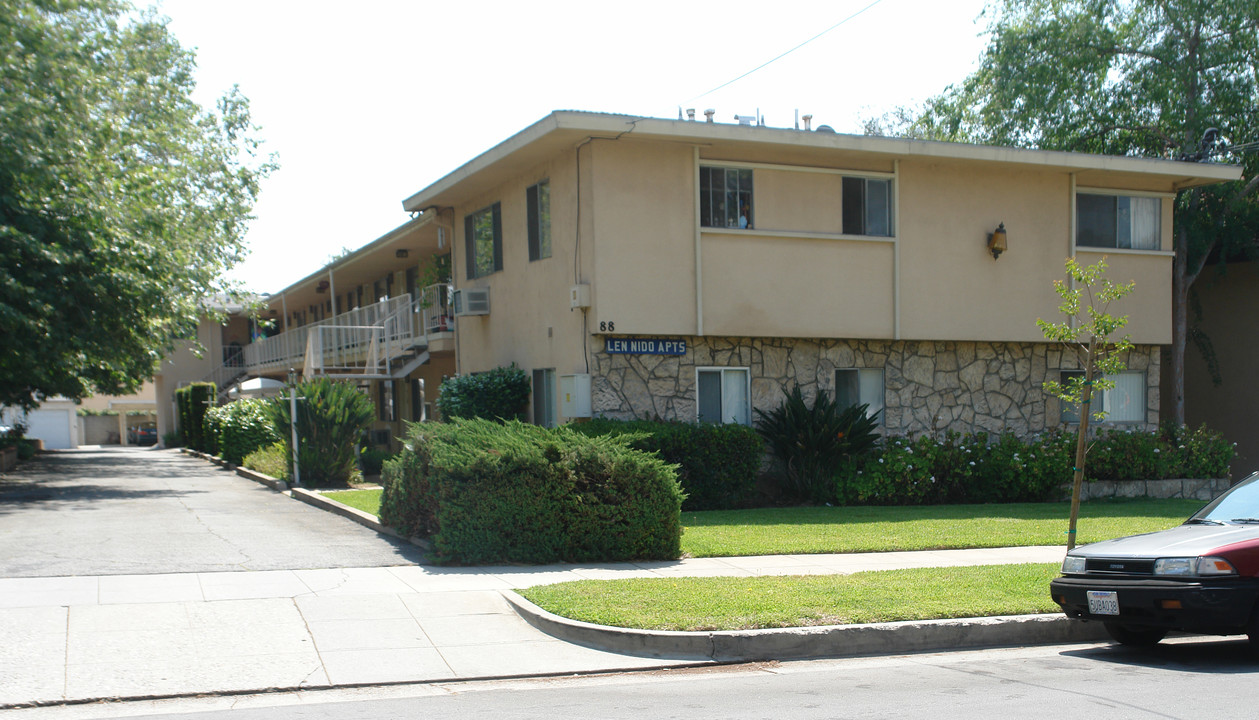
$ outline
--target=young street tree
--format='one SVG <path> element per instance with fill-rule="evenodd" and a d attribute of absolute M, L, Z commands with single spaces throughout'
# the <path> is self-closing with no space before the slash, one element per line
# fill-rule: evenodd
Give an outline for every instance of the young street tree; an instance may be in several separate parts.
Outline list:
<path fill-rule="evenodd" d="M 881 119 L 867 122 L 867 132 L 976 143 L 1199 161 L 1221 160 L 1245 164 L 1241 182 L 1180 191 L 1175 204 L 1173 291 L 1172 385 L 1164 394 L 1172 399 L 1171 416 L 1184 423 L 1184 358 L 1187 342 L 1196 342 L 1210 358 L 1206 339 L 1189 325 L 1190 289 L 1210 260 L 1253 255 L 1259 245 L 1259 151 L 1259 7 L 1259 0 L 994 0 L 987 10 L 990 40 L 975 73 L 926 103 L 920 111 L 902 108 Z"/>
<path fill-rule="evenodd" d="M 195 59 L 167 31 L 162 20 L 114 0 L 6 0 L 0 8 L 0 272 L 0 405 L 34 406 L 45 396 L 62 395 L 76 400 L 92 393 L 130 393 L 151 376 L 161 355 L 195 331 L 203 299 L 225 290 L 223 272 L 244 257 L 244 232 L 262 180 L 275 166 L 259 156 L 246 98 L 233 88 L 210 113 L 193 101 Z"/>
<path fill-rule="evenodd" d="M 1089 267 L 1081 267 L 1075 257 L 1066 260 L 1066 271 L 1072 283 L 1055 280 L 1055 289 L 1063 301 L 1059 308 L 1064 318 L 1064 322 L 1052 323 L 1038 318 L 1037 325 L 1047 339 L 1060 344 L 1075 357 L 1084 374 L 1072 376 L 1066 384 L 1056 381 L 1044 382 L 1044 390 L 1062 401 L 1079 407 L 1079 424 L 1077 430 L 1067 548 L 1072 549 L 1075 545 L 1081 488 L 1085 469 L 1090 419 L 1104 419 L 1105 412 L 1092 410 L 1094 392 L 1113 389 L 1116 384 L 1105 375 L 1114 375 L 1124 369 L 1123 357 L 1132 347 L 1128 335 L 1116 340 L 1111 337 L 1127 325 L 1127 316 L 1116 317 L 1108 313 L 1111 303 L 1131 293 L 1135 283 L 1115 284 L 1103 277 L 1107 266 L 1104 259 Z"/>

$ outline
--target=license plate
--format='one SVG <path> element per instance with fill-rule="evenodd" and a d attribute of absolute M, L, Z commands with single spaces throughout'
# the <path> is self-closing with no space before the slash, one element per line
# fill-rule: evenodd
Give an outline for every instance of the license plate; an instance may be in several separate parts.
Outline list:
<path fill-rule="evenodd" d="M 1117 592 L 1111 591 L 1087 591 L 1087 601 L 1090 614 L 1099 615 L 1120 615 Z"/>

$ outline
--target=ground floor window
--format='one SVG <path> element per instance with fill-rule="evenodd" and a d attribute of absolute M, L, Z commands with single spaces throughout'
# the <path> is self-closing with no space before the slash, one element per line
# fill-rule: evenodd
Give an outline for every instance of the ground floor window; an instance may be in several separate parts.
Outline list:
<path fill-rule="evenodd" d="M 867 404 L 867 414 L 873 417 L 877 411 L 881 422 L 884 405 L 884 370 L 880 368 L 846 368 L 836 370 L 835 399 L 838 406 L 844 409 L 856 405 Z"/>
<path fill-rule="evenodd" d="M 697 418 L 699 422 L 751 424 L 750 401 L 750 376 L 748 368 L 697 368 Z"/>
<path fill-rule="evenodd" d="M 1115 383 L 1115 387 L 1101 393 L 1100 408 L 1097 404 L 1099 399 L 1096 395 L 1092 398 L 1093 408 L 1107 413 L 1104 423 L 1138 423 L 1146 421 L 1145 413 L 1146 377 L 1145 372 L 1121 372 L 1107 377 Z M 1063 403 L 1060 415 L 1062 422 L 1078 423 L 1080 419 L 1080 405 Z M 1084 377 L 1083 370 L 1061 371 L 1060 381 L 1064 386 L 1074 377 Z"/>
<path fill-rule="evenodd" d="M 533 374 L 532 390 L 533 400 L 533 416 L 535 424 L 545 427 L 555 427 L 557 423 L 556 401 L 557 397 L 556 388 L 555 369 L 550 368 L 546 369 L 534 369 Z"/>

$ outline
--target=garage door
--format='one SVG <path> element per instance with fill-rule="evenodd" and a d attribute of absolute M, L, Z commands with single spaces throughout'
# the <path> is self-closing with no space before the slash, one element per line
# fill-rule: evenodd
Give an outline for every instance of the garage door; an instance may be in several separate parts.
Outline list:
<path fill-rule="evenodd" d="M 37 409 L 30 412 L 27 417 L 29 426 L 26 433 L 27 437 L 42 439 L 45 449 L 68 449 L 73 447 L 70 431 L 71 425 L 71 410 L 56 409 Z"/>

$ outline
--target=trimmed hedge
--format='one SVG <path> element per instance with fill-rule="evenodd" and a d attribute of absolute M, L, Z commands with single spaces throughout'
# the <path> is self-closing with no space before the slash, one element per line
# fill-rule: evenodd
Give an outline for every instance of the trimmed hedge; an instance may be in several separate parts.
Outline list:
<path fill-rule="evenodd" d="M 597 418 L 586 422 L 567 425 L 572 430 L 588 436 L 628 436 L 629 447 L 646 452 L 656 453 L 664 461 L 678 466 L 678 480 L 685 494 L 683 509 L 687 511 L 744 508 L 753 498 L 764 449 L 763 439 L 753 428 L 735 424 L 686 423 L 639 420 L 629 421 Z"/>
<path fill-rule="evenodd" d="M 548 429 L 515 421 L 504 423 L 477 419 L 412 425 L 402 453 L 384 463 L 381 520 L 405 533 L 430 536 L 439 562 L 466 564 L 580 562 L 678 558 L 680 551 L 682 495 L 674 468 L 657 458 L 626 446 L 625 442 L 609 436 L 589 437 L 564 428 Z"/>
<path fill-rule="evenodd" d="M 201 451 L 207 451 L 203 434 L 205 414 L 216 398 L 218 388 L 212 383 L 197 382 L 178 389 L 175 394 L 177 403 L 178 429 L 188 447 Z"/>

